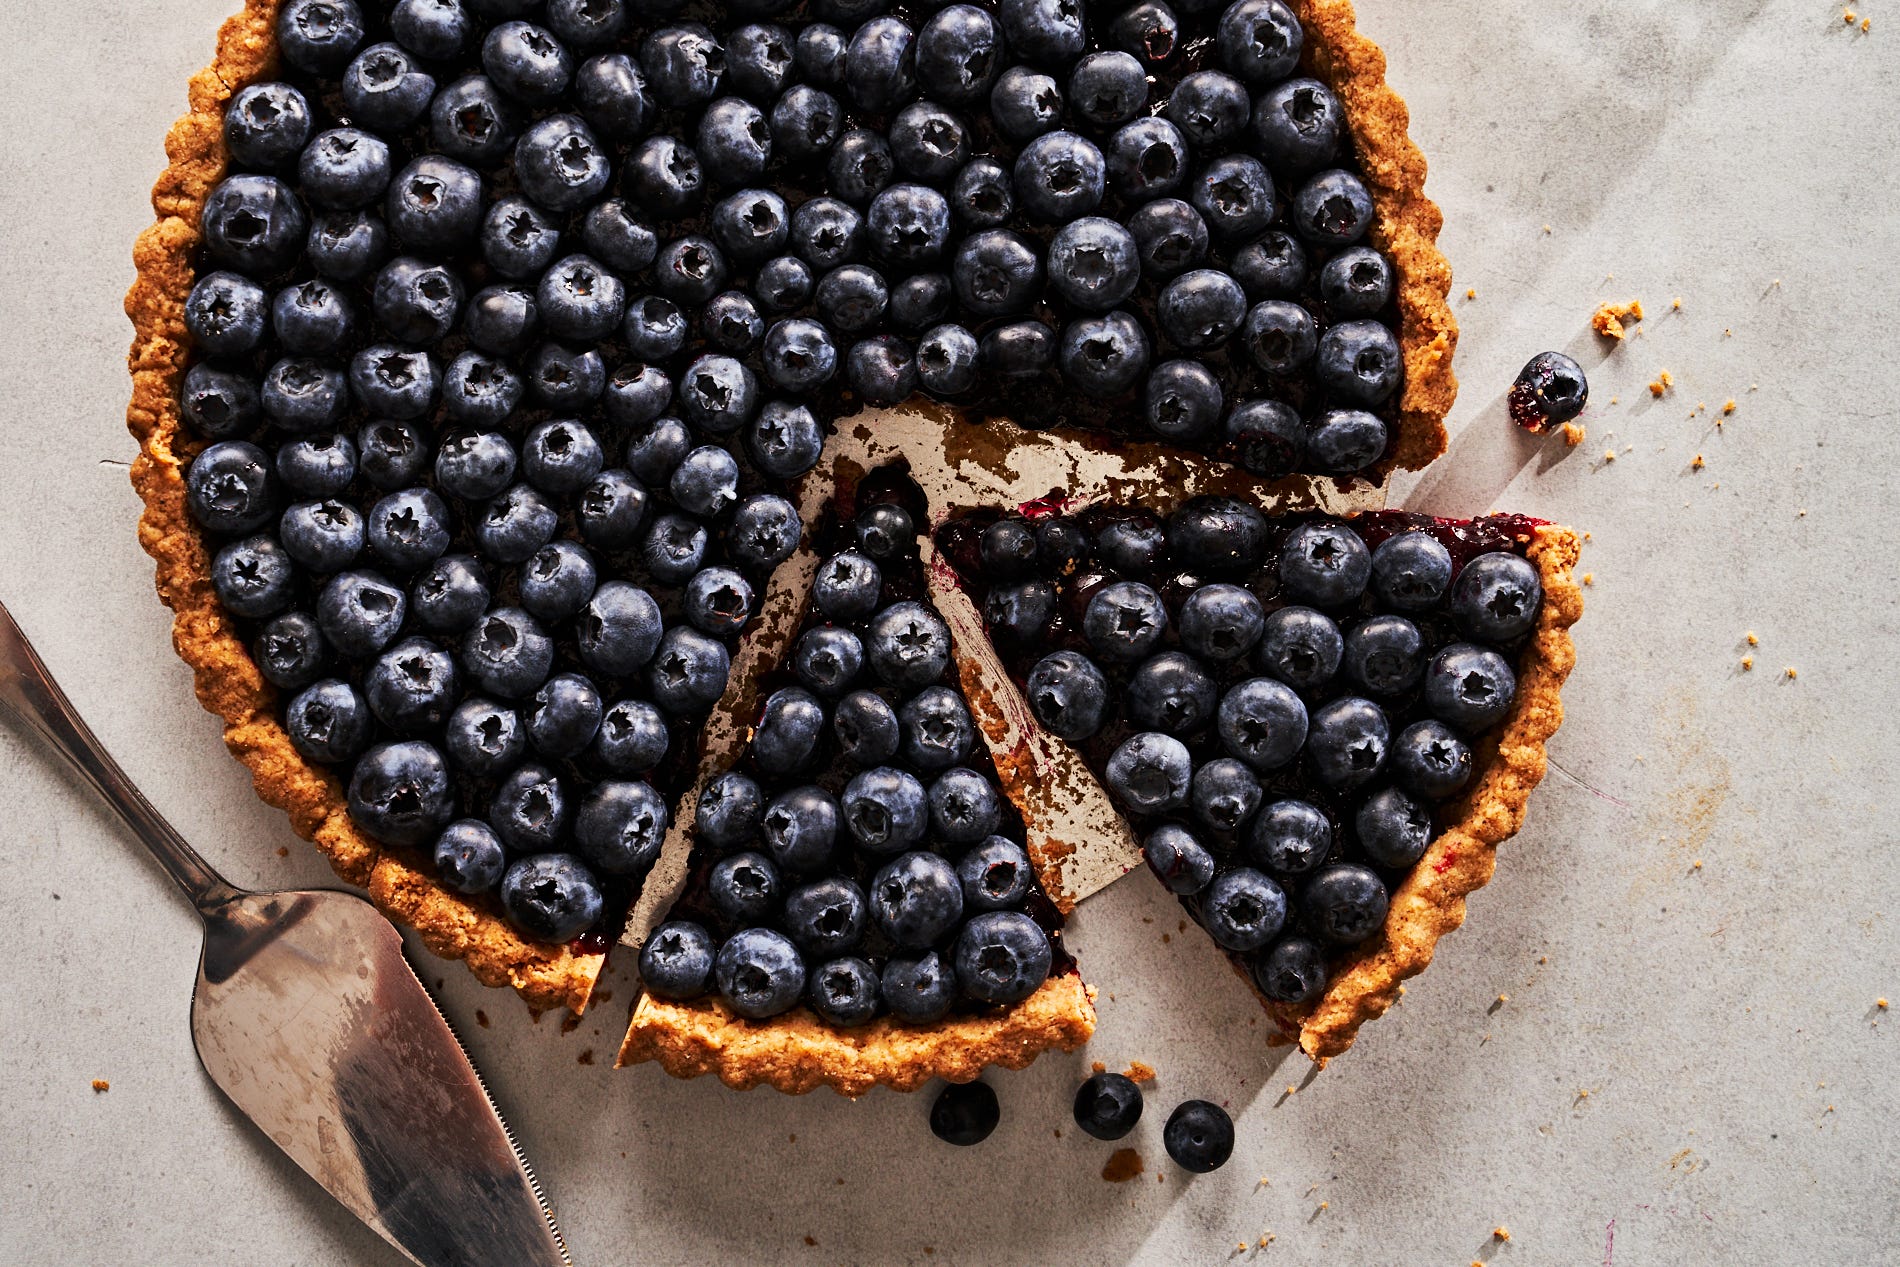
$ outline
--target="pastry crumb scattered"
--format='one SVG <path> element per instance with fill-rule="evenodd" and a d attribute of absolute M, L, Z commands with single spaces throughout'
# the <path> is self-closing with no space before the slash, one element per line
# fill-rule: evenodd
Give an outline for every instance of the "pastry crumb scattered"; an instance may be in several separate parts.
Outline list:
<path fill-rule="evenodd" d="M 1721 411 L 1725 416 L 1733 414 L 1737 408 L 1737 401 L 1733 398 L 1729 398 L 1725 402 Z"/>
<path fill-rule="evenodd" d="M 1875 1000 L 1875 1005 L 1878 1010 L 1887 1010 L 1889 1006 L 1888 1000 L 1884 997 L 1880 997 Z"/>
<path fill-rule="evenodd" d="M 1628 323 L 1640 322 L 1644 316 L 1640 300 L 1633 299 L 1623 304 L 1607 302 L 1599 306 L 1591 319 L 1592 328 L 1601 336 L 1616 340 L 1624 340 L 1628 331 Z"/>
<path fill-rule="evenodd" d="M 1759 637 L 1752 631 L 1745 631 L 1745 640 L 1749 646 L 1759 646 Z"/>
<path fill-rule="evenodd" d="M 594 1051 L 590 1048 L 580 1052 L 577 1057 L 577 1063 L 586 1066 L 590 1066 L 594 1064 Z"/>
<path fill-rule="evenodd" d="M 1647 385 L 1651 396 L 1658 398 L 1674 385 L 1673 375 L 1666 368 L 1658 372 L 1657 378 Z"/>
<path fill-rule="evenodd" d="M 1607 463 L 1616 461 L 1617 456 L 1614 449 L 1605 449 L 1602 460 Z"/>
<path fill-rule="evenodd" d="M 1741 666 L 1744 671 L 1751 671 L 1754 666 L 1754 662 L 1753 657 L 1746 656 L 1741 659 Z"/>
<path fill-rule="evenodd" d="M 1477 296 L 1477 292 L 1475 287 L 1467 289 L 1466 296 L 1467 300 L 1474 300 Z"/>
<path fill-rule="evenodd" d="M 475 1018 L 478 1025 L 482 1028 L 488 1028 L 490 1025 L 490 1021 L 485 1011 L 478 1009 L 475 1013 Z"/>
<path fill-rule="evenodd" d="M 1863 18 L 1860 24 L 1860 30 L 1864 33 L 1870 32 L 1871 26 L 1871 18 Z"/>
<path fill-rule="evenodd" d="M 1492 1234 L 1493 1238 L 1500 1242 L 1507 1242 L 1511 1240 L 1511 1235 L 1507 1227 L 1501 1225 L 1494 1228 Z"/>
<path fill-rule="evenodd" d="M 1593 586 L 1594 582 L 1593 573 L 1585 572 L 1582 578 L 1582 584 L 1586 586 Z"/>
<path fill-rule="evenodd" d="M 1679 296 L 1672 299 L 1672 311 L 1680 311 L 1683 305 L 1683 299 Z"/>
<path fill-rule="evenodd" d="M 818 1243 L 815 1238 L 807 1234 L 803 1239 L 805 1244 L 809 1247 L 815 1247 Z"/>
<path fill-rule="evenodd" d="M 1706 464 L 1704 457 L 1698 453 L 1693 458 L 1691 464 L 1691 469 L 1696 470 L 1701 470 L 1705 468 Z"/>
<path fill-rule="evenodd" d="M 1798 676 L 1798 670 L 1793 666 L 1789 666 L 1784 670 L 1786 678 L 1795 680 Z"/>
<path fill-rule="evenodd" d="M 1581 444 L 1585 437 L 1585 429 L 1582 425 L 1572 422 L 1563 423 L 1561 434 L 1567 447 L 1576 447 Z"/>
<path fill-rule="evenodd" d="M 91 1081 L 92 1090 L 96 1093 L 103 1093 L 109 1091 L 111 1085 L 107 1079 L 96 1078 Z M 1884 1006 L 1884 999 L 1881 1004 Z"/>
<path fill-rule="evenodd" d="M 1132 1148 L 1122 1148 L 1114 1151 L 1103 1166 L 1101 1177 L 1108 1182 L 1119 1183 L 1132 1180 L 1144 1172 L 1144 1164 L 1139 1152 Z"/>
<path fill-rule="evenodd" d="M 284 858 L 288 857 L 290 852 L 287 846 L 279 846 L 276 851 L 276 855 L 280 858 Z"/>
<path fill-rule="evenodd" d="M 1699 858 L 1692 861 L 1691 868 L 1693 870 L 1701 870 L 1703 867 L 1703 861 Z"/>
<path fill-rule="evenodd" d="M 1094 1061 L 1091 1065 L 1091 1069 L 1094 1074 L 1101 1074 L 1107 1072 L 1107 1067 L 1105 1063 L 1101 1061 Z"/>
<path fill-rule="evenodd" d="M 1139 1084 L 1143 1084 L 1153 1081 L 1156 1077 L 1156 1071 L 1144 1061 L 1131 1061 L 1124 1073 L 1130 1080 Z"/>

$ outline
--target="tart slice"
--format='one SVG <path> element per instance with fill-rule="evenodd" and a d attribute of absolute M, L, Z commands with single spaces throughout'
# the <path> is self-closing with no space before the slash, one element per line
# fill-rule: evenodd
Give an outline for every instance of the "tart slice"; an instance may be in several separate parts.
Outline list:
<path fill-rule="evenodd" d="M 619 1062 L 655 1060 L 678 1077 L 713 1072 L 735 1088 L 765 1083 L 793 1093 L 825 1085 L 853 1096 L 878 1083 L 908 1090 L 935 1076 L 966 1081 L 990 1063 L 1019 1068 L 1047 1048 L 1074 1049 L 1094 1030 L 1091 996 L 1062 945 L 1060 913 L 1042 890 L 1025 847 L 1023 822 L 1002 787 L 963 684 L 949 626 L 933 605 L 919 554 L 918 505 L 898 479 L 872 478 L 814 526 L 811 566 L 787 569 L 809 587 L 796 612 L 752 639 L 748 698 L 730 702 L 751 723 L 738 758 L 702 783 L 641 903 L 664 916 L 642 941 L 640 966 L 645 992 L 635 1009 Z"/>

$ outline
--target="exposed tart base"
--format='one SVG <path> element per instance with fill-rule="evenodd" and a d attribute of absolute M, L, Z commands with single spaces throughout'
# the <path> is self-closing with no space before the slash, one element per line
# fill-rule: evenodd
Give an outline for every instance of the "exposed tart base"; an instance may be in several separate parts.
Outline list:
<path fill-rule="evenodd" d="M 470 899 L 437 883 L 419 854 L 385 848 L 358 830 L 348 816 L 344 788 L 335 776 L 304 761 L 278 721 L 275 690 L 265 681 L 212 590 L 207 550 L 185 504 L 184 467 L 203 444 L 184 429 L 176 402 L 192 344 L 182 314 L 195 277 L 193 262 L 204 199 L 226 170 L 221 112 L 235 92 L 274 73 L 276 0 L 252 0 L 221 28 L 216 59 L 189 83 L 190 111 L 175 123 L 165 142 L 170 164 L 152 190 L 157 221 L 141 233 L 133 252 L 138 276 L 124 303 L 137 332 L 128 358 L 134 386 L 127 424 L 142 446 L 130 477 L 145 506 L 139 527 L 140 544 L 155 561 L 159 597 L 174 611 L 173 646 L 194 672 L 195 689 L 203 706 L 223 719 L 227 747 L 249 768 L 259 797 L 286 812 L 298 834 L 314 842 L 344 881 L 366 888 L 372 901 L 394 921 L 416 929 L 431 952 L 464 961 L 485 985 L 513 987 L 532 1007 L 583 1010 L 606 956 L 527 940 L 513 930 L 492 898 Z"/>
<path fill-rule="evenodd" d="M 861 1027 L 841 1030 L 824 1023 L 804 1007 L 760 1023 L 738 1018 L 716 997 L 678 1004 L 643 995 L 636 1006 L 615 1066 L 654 1061 L 676 1078 L 716 1074 L 725 1084 L 741 1090 L 764 1084 L 799 1095 L 824 1085 L 853 1098 L 880 1084 L 908 1092 L 935 1078 L 967 1083 L 992 1064 L 1019 1070 L 1047 1050 L 1072 1051 L 1088 1039 L 1095 1026 L 1094 991 L 1072 972 L 1049 979 L 1030 998 L 996 1015 L 952 1016 L 928 1027 L 914 1027 L 883 1017 Z"/>
<path fill-rule="evenodd" d="M 1546 744 L 1564 720 L 1560 691 L 1576 660 L 1569 629 L 1582 615 L 1582 593 L 1571 574 L 1580 554 L 1579 536 L 1571 529 L 1548 525 L 1537 528 L 1525 554 L 1539 570 L 1545 598 L 1533 633 L 1518 662 L 1518 691 L 1503 724 L 1480 744 L 1474 754 L 1478 774 L 1471 789 L 1445 810 L 1455 822 L 1435 836 L 1413 871 L 1392 893 L 1384 933 L 1355 949 L 1319 999 L 1296 1008 L 1262 1000 L 1281 1030 L 1276 1041 L 1294 1043 L 1320 1064 L 1350 1047 L 1361 1025 L 1383 1014 L 1399 998 L 1404 980 L 1424 971 L 1439 939 L 1464 923 L 1466 897 L 1489 881 L 1495 869 L 1497 847 L 1520 829 L 1529 795 L 1547 772 Z"/>

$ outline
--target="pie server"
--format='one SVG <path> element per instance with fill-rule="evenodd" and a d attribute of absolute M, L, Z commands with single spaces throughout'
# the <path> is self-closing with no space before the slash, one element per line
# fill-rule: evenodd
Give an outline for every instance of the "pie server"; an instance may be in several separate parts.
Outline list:
<path fill-rule="evenodd" d="M 412 1261 L 429 1267 L 481 1263 L 528 1267 L 572 1267 L 537 1179 L 453 1031 L 404 957 L 400 933 L 366 901 L 347 893 L 323 890 L 247 893 L 228 884 L 162 819 L 85 726 L 4 607 L 0 605 L 0 706 L 48 743 L 109 804 L 196 906 L 207 931 L 191 1012 L 196 1049 L 206 1071 L 233 1103 L 315 1180 Z"/>

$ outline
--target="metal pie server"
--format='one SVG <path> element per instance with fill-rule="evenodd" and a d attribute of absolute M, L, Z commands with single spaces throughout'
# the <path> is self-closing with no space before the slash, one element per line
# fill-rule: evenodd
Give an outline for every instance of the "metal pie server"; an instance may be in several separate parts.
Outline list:
<path fill-rule="evenodd" d="M 430 1267 L 495 1263 L 513 1267 L 572 1267 L 536 1178 L 456 1037 L 403 955 L 400 933 L 369 903 L 348 893 L 320 890 L 250 894 L 227 883 L 161 818 L 85 726 L 4 607 L 0 605 L 0 706 L 47 742 L 109 804 L 195 905 L 207 929 L 191 1015 L 196 1048 L 206 1071 L 233 1103 L 315 1180 L 412 1261 Z"/>

